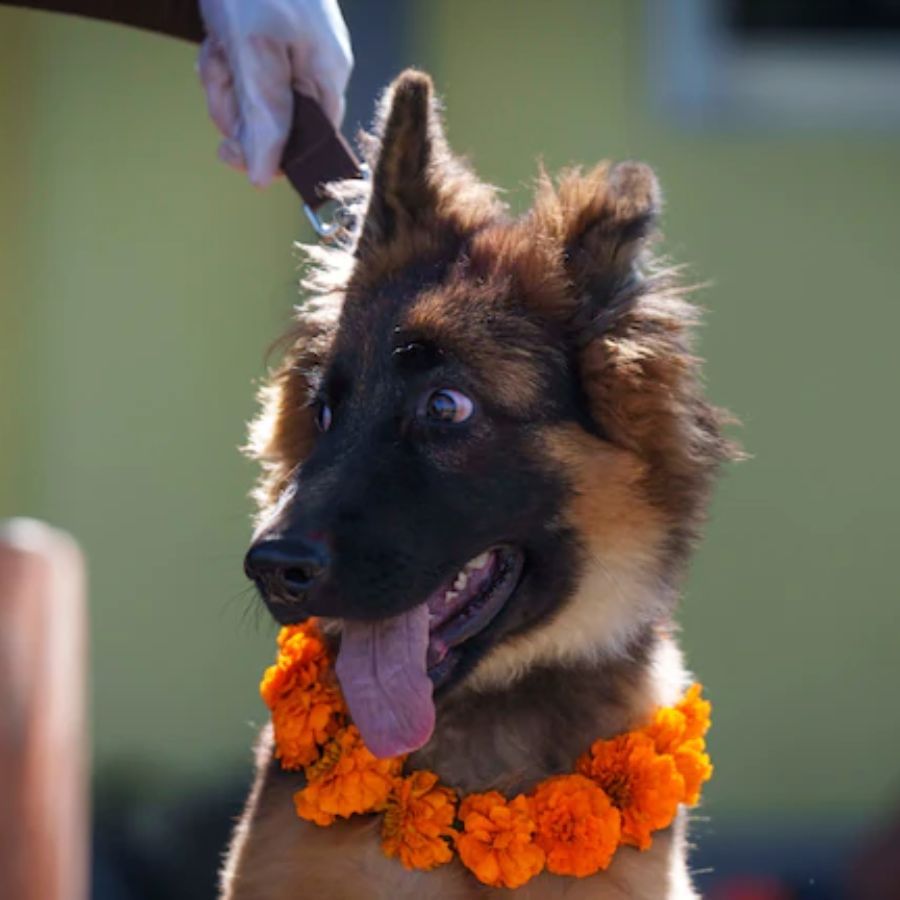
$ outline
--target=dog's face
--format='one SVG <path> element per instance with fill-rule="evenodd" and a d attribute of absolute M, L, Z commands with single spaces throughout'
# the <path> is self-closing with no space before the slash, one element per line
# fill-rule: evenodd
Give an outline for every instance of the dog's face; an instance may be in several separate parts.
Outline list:
<path fill-rule="evenodd" d="M 302 313 L 287 360 L 266 391 L 264 412 L 254 427 L 253 446 L 266 465 L 261 523 L 245 564 L 276 619 L 287 624 L 313 615 L 344 622 L 345 663 L 337 666 L 357 720 L 378 695 L 415 708 L 424 690 L 418 667 L 440 691 L 473 679 L 496 684 L 532 664 L 622 649 L 666 607 L 669 582 L 702 510 L 710 474 L 725 452 L 713 411 L 702 401 L 684 335 L 690 312 L 665 278 L 645 271 L 644 246 L 656 215 L 658 190 L 650 170 L 634 164 L 567 176 L 556 190 L 544 178 L 531 213 L 510 221 L 492 194 L 448 153 L 425 76 L 409 72 L 395 83 L 386 101 L 366 216 L 354 248 L 331 267 L 342 274 L 329 297 Z M 350 682 L 376 678 L 377 665 L 397 668 L 375 694 L 363 687 L 354 710 Z M 424 733 L 423 714 L 406 727 L 409 750 Z M 388 736 L 384 753 L 398 749 Z"/>
<path fill-rule="evenodd" d="M 318 555 L 324 564 L 316 578 L 295 572 L 295 584 L 283 584 L 284 571 L 263 572 L 263 588 L 273 614 L 283 622 L 311 615 L 366 620 L 390 618 L 427 602 L 433 618 L 428 664 L 434 681 L 443 683 L 459 675 L 505 634 L 522 630 L 547 615 L 577 582 L 582 547 L 562 515 L 573 488 L 542 444 L 541 435 L 557 426 L 592 428 L 559 335 L 513 307 L 511 297 L 479 285 L 464 272 L 423 287 L 420 277 L 393 282 L 346 307 L 336 337 L 318 375 L 310 401 L 319 434 L 290 487 L 288 500 L 257 541 L 255 554 L 279 547 Z"/>

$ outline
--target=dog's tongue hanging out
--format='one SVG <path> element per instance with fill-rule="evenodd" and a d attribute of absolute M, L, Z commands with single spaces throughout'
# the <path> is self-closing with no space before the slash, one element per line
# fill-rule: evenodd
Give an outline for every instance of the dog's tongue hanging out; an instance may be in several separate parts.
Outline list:
<path fill-rule="evenodd" d="M 431 681 L 425 668 L 429 637 L 429 610 L 424 603 L 399 616 L 378 622 L 345 621 L 336 666 L 336 671 L 352 718 L 369 750 L 379 758 L 393 757 L 419 748 L 428 740 L 434 728 L 435 718 Z"/>

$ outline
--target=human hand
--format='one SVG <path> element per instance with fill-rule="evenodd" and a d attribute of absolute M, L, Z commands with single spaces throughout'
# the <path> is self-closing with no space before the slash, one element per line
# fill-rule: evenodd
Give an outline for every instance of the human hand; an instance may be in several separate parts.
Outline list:
<path fill-rule="evenodd" d="M 292 119 L 293 90 L 316 99 L 337 129 L 344 115 L 344 94 L 353 63 L 349 34 L 336 0 L 199 0 L 208 35 L 199 52 L 198 71 L 206 92 L 209 114 L 224 137 L 217 152 L 221 160 L 238 169 L 246 170 L 253 185 L 264 187 L 277 175 Z"/>

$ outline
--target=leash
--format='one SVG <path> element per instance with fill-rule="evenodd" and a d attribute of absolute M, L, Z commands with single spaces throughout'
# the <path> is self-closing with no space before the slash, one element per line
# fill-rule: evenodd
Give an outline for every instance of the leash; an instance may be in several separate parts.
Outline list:
<path fill-rule="evenodd" d="M 304 211 L 317 235 L 325 241 L 335 241 L 351 224 L 346 211 L 338 205 L 327 219 L 323 219 L 322 210 L 331 200 L 322 193 L 322 186 L 333 181 L 369 177 L 368 169 L 356 156 L 346 140 L 334 126 L 314 99 L 294 91 L 292 125 L 281 162 L 282 171 L 302 200 Z M 8 4 L 71 14 L 109 21 L 182 39 L 198 45 L 204 40 L 205 32 L 197 4 L 193 2 L 143 3 L 110 3 L 103 0 L 3 0 Z"/>
<path fill-rule="evenodd" d="M 329 220 L 324 220 L 319 213 L 330 200 L 322 192 L 322 186 L 333 181 L 368 177 L 368 168 L 360 162 L 342 134 L 336 130 L 317 102 L 308 96 L 295 92 L 291 130 L 281 162 L 282 171 L 302 200 L 304 212 L 318 236 L 324 240 L 335 240 L 349 225 L 345 210 L 338 205 Z"/>

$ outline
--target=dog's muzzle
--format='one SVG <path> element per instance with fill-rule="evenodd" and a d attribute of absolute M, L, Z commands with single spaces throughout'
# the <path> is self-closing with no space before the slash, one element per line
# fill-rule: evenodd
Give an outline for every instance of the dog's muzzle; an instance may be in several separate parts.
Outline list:
<path fill-rule="evenodd" d="M 325 539 L 311 535 L 302 538 L 288 537 L 267 538 L 254 543 L 245 556 L 244 569 L 247 576 L 254 581 L 268 601 L 292 604 L 301 603 L 307 594 L 328 569 L 330 562 L 330 553 Z"/>

